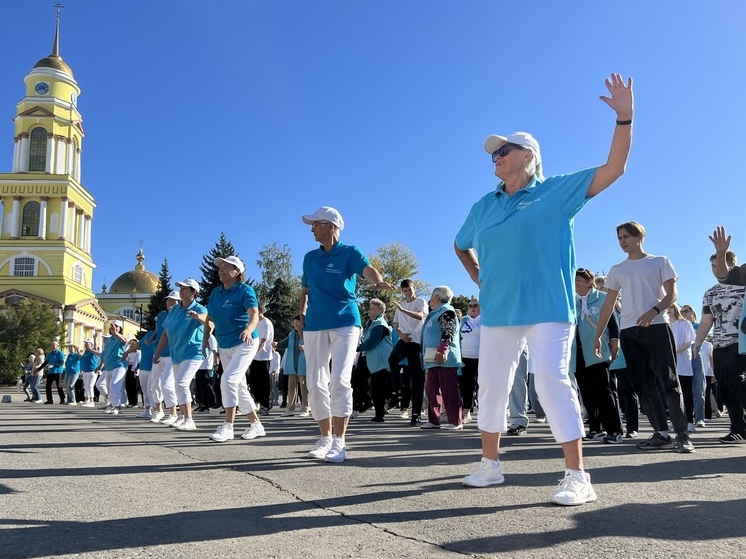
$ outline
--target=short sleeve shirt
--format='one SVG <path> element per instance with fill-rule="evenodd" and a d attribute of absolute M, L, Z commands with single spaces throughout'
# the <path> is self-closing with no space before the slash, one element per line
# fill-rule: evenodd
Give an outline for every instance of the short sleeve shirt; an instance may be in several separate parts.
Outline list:
<path fill-rule="evenodd" d="M 124 366 L 125 365 L 122 359 L 122 356 L 125 350 L 125 342 L 116 337 L 110 336 L 112 337 L 105 337 L 103 343 L 102 358 L 104 365 L 104 369 L 107 371 L 111 371 Z"/>
<path fill-rule="evenodd" d="M 702 302 L 702 315 L 711 314 L 713 319 L 712 342 L 714 348 L 719 349 L 738 343 L 739 323 L 746 288 L 742 286 L 721 284 L 719 283 L 706 291 Z"/>
<path fill-rule="evenodd" d="M 542 181 L 535 178 L 525 187 L 509 197 L 504 190 L 504 183 L 474 204 L 456 237 L 456 246 L 461 250 L 474 249 L 479 263 L 481 323 L 487 327 L 527 325 L 548 322 L 575 322 L 574 274 L 576 266 L 573 232 L 575 215 L 582 209 L 588 200 L 587 191 L 596 172 L 596 167 L 569 174 L 550 177 Z"/>
<path fill-rule="evenodd" d="M 178 304 L 171 308 L 164 322 L 164 328 L 167 332 L 172 361 L 175 365 L 188 360 L 202 360 L 201 350 L 204 332 L 204 328 L 201 322 L 195 318 L 190 317 L 187 313 L 192 310 L 199 314 L 207 313 L 207 309 L 194 300 L 187 309 L 182 304 Z"/>
<path fill-rule="evenodd" d="M 214 333 L 220 348 L 227 349 L 235 347 L 242 343 L 239 336 L 242 331 L 246 329 L 249 323 L 248 308 L 258 308 L 258 301 L 254 289 L 246 283 L 236 282 L 227 290 L 221 285 L 217 287 L 211 292 L 207 308 L 215 327 Z M 256 339 L 258 335 L 255 329 L 252 333 L 252 338 Z"/>
<path fill-rule="evenodd" d="M 303 265 L 302 286 L 308 289 L 308 304 L 304 328 L 308 331 L 317 331 L 349 326 L 361 326 L 361 322 L 355 292 L 357 275 L 362 276 L 364 269 L 371 264 L 366 255 L 357 247 L 338 242 L 328 253 L 321 247 L 305 254 Z"/>

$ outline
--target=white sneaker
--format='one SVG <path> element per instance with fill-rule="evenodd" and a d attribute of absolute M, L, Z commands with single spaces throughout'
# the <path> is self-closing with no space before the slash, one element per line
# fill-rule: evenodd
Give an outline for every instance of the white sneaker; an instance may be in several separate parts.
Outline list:
<path fill-rule="evenodd" d="M 107 398 L 104 403 L 103 405 L 99 406 L 99 409 L 105 409 L 112 406 L 112 405 Z"/>
<path fill-rule="evenodd" d="M 149 408 L 146 408 L 146 409 L 136 416 L 136 418 L 141 419 L 150 419 L 153 417 Z"/>
<path fill-rule="evenodd" d="M 258 437 L 262 437 L 266 434 L 262 423 L 257 421 L 250 424 L 250 426 L 240 437 L 245 440 L 250 440 L 254 439 Z"/>
<path fill-rule="evenodd" d="M 465 477 L 461 484 L 468 487 L 486 487 L 492 485 L 498 485 L 504 483 L 504 478 L 499 463 L 496 465 L 490 460 L 483 457 L 481 461 L 474 468 L 471 474 Z"/>
<path fill-rule="evenodd" d="M 345 442 L 344 438 L 334 436 L 331 447 L 327 453 L 324 457 L 324 461 L 334 463 L 339 463 L 344 461 L 346 457 L 346 449 Z"/>
<path fill-rule="evenodd" d="M 358 417 L 359 413 L 357 410 L 353 410 L 351 416 L 352 419 L 356 419 Z"/>
<path fill-rule="evenodd" d="M 116 409 L 114 406 L 107 406 L 103 411 L 103 413 L 108 414 L 113 414 Z"/>
<path fill-rule="evenodd" d="M 438 424 L 434 424 L 428 421 L 429 422 L 422 423 L 420 426 L 421 429 L 439 429 L 442 427 Z"/>
<path fill-rule="evenodd" d="M 704 420 L 701 420 L 696 423 L 696 427 L 706 427 L 706 424 Z"/>
<path fill-rule="evenodd" d="M 301 417 L 308 417 L 310 416 L 310 412 L 306 411 L 299 413 L 300 418 Z"/>
<path fill-rule="evenodd" d="M 409 419 L 411 418 L 408 409 L 404 410 L 403 410 L 400 417 L 403 419 Z"/>
<path fill-rule="evenodd" d="M 162 411 L 155 411 L 152 415 L 150 421 L 154 423 L 160 423 L 163 419 L 165 417 L 165 413 Z"/>
<path fill-rule="evenodd" d="M 162 419 L 160 423 L 163 425 L 170 426 L 177 422 L 178 420 L 178 416 L 174 415 L 169 415 Z"/>
<path fill-rule="evenodd" d="M 228 440 L 234 439 L 233 425 L 229 423 L 223 423 L 217 428 L 215 432 L 210 435 L 209 438 L 217 442 L 224 442 Z"/>
<path fill-rule="evenodd" d="M 178 425 L 174 424 L 177 430 L 185 431 L 196 430 L 196 425 L 192 418 L 187 418 L 182 421 L 182 423 Z"/>
<path fill-rule="evenodd" d="M 448 430 L 463 430 L 463 424 L 456 425 L 452 424 L 447 424 L 443 426 L 443 429 Z"/>
<path fill-rule="evenodd" d="M 287 417 L 294 416 L 295 414 L 294 410 L 290 409 L 287 410 L 281 414 L 281 417 Z"/>
<path fill-rule="evenodd" d="M 463 412 L 462 417 L 462 423 L 464 424 L 468 424 L 472 422 L 472 417 L 470 411 L 467 410 Z"/>
<path fill-rule="evenodd" d="M 95 407 L 95 404 L 92 402 L 86 402 L 82 404 L 81 403 L 81 407 L 91 408 Z"/>
<path fill-rule="evenodd" d="M 558 487 L 552 495 L 551 502 L 558 505 L 571 506 L 597 501 L 597 496 L 591 485 L 590 475 L 586 472 L 574 472 L 566 471 L 565 477 L 560 482 Z"/>
<path fill-rule="evenodd" d="M 114 415 L 118 415 L 120 412 L 120 408 L 118 407 L 113 407 L 110 413 Z"/>
<path fill-rule="evenodd" d="M 186 420 L 185 416 L 178 416 L 177 420 L 174 423 L 170 424 L 172 427 L 177 428 L 184 424 L 185 420 Z"/>
<path fill-rule="evenodd" d="M 321 437 L 316 443 L 315 448 L 308 452 L 307 457 L 310 458 L 320 459 L 324 459 L 330 450 L 332 446 L 332 439 L 330 436 L 329 438 Z"/>

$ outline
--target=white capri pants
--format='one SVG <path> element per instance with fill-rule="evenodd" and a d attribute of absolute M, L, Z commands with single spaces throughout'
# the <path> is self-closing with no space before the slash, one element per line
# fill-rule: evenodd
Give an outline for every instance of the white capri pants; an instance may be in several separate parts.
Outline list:
<path fill-rule="evenodd" d="M 123 367 L 118 367 L 112 370 L 105 371 L 108 377 L 109 393 L 109 401 L 113 406 L 118 407 L 125 404 L 124 384 L 126 373 L 126 369 Z"/>
<path fill-rule="evenodd" d="M 154 405 L 151 400 L 150 395 L 148 391 L 148 387 L 149 379 L 151 375 L 151 370 L 147 370 L 139 369 L 138 373 L 138 377 L 140 385 L 141 390 L 143 395 L 143 402 L 146 409 L 151 407 Z"/>
<path fill-rule="evenodd" d="M 152 408 L 158 406 L 163 400 L 163 395 L 161 387 L 161 373 L 162 359 L 160 364 L 152 364 L 152 369 L 148 380 L 147 389 Z"/>
<path fill-rule="evenodd" d="M 96 376 L 95 372 L 91 371 L 92 372 L 83 372 L 84 390 L 84 394 L 85 398 L 93 398 L 95 393 L 94 392 L 94 388 L 96 380 Z"/>
<path fill-rule="evenodd" d="M 179 405 L 192 404 L 192 397 L 190 389 L 190 385 L 203 359 L 197 360 L 186 360 L 174 365 L 173 364 L 177 399 Z"/>
<path fill-rule="evenodd" d="M 108 371 L 101 369 L 98 379 L 95 384 L 99 391 L 105 400 L 109 400 L 109 376 Z"/>
<path fill-rule="evenodd" d="M 167 408 L 169 408 L 177 406 L 177 398 L 175 390 L 175 381 L 173 371 L 173 365 L 171 357 L 160 357 L 159 362 L 160 367 L 161 385 L 164 402 Z"/>
<path fill-rule="evenodd" d="M 571 344 L 575 329 L 574 324 L 554 322 L 522 326 L 481 327 L 479 358 L 479 401 L 478 429 L 491 433 L 505 432 L 507 428 L 507 411 L 509 396 L 523 349 L 528 344 L 531 354 L 532 373 L 535 379 L 535 389 L 546 413 L 552 434 L 560 444 L 584 437 L 584 429 L 577 394 L 573 388 L 568 374 Z"/>
<path fill-rule="evenodd" d="M 219 353 L 223 371 L 221 382 L 222 405 L 225 409 L 236 407 L 240 409 L 242 413 L 249 413 L 258 409 L 247 387 L 246 373 L 252 361 L 258 350 L 258 340 L 250 344 L 242 343 L 231 348 L 220 348 Z"/>
<path fill-rule="evenodd" d="M 306 375 L 308 391 L 308 399 L 314 419 L 319 421 L 332 417 L 346 417 L 352 414 L 352 396 L 351 375 L 360 334 L 360 327 L 350 326 L 320 331 L 304 331 L 304 350 L 306 358 L 307 371 Z"/>

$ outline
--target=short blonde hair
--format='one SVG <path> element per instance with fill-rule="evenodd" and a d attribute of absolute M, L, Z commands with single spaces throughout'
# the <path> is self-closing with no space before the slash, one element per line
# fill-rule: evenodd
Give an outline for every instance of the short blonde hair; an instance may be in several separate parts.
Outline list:
<path fill-rule="evenodd" d="M 369 300 L 369 305 L 375 306 L 379 308 L 379 310 L 380 308 L 382 313 L 386 311 L 386 304 L 381 300 L 377 298 L 373 298 Z"/>

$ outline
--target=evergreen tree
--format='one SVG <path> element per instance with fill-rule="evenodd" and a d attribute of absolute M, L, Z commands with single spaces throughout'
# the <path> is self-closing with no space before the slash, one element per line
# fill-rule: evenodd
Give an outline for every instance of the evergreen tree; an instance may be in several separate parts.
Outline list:
<path fill-rule="evenodd" d="M 24 299 L 16 305 L 8 305 L 0 310 L 0 384 L 6 384 L 15 383 L 15 379 L 20 375 L 20 363 L 27 363 L 29 353 L 35 352 L 39 346 L 48 351 L 52 341 L 65 339 L 64 327 L 58 322 L 56 310 L 49 305 L 32 299 Z"/>
<path fill-rule="evenodd" d="M 467 316 L 468 312 L 468 305 L 471 300 L 471 296 L 468 297 L 464 295 L 457 295 L 453 297 L 451 304 L 455 309 L 461 310 L 463 316 Z"/>
<path fill-rule="evenodd" d="M 276 280 L 281 279 L 287 284 L 292 286 L 292 254 L 291 249 L 288 245 L 278 246 L 276 242 L 270 245 L 264 244 L 258 256 L 257 264 L 261 271 L 261 281 L 255 286 L 258 298 L 262 302 L 267 302 L 270 291 L 274 288 Z"/>
<path fill-rule="evenodd" d="M 159 282 L 155 293 L 151 296 L 148 308 L 143 321 L 143 329 L 147 332 L 155 329 L 156 316 L 162 311 L 166 309 L 166 299 L 171 290 L 171 279 L 167 259 L 164 258 L 159 275 Z"/>
<path fill-rule="evenodd" d="M 199 303 L 206 306 L 210 295 L 213 289 L 221 284 L 218 273 L 218 267 L 214 263 L 214 259 L 218 257 L 224 258 L 228 256 L 234 255 L 238 256 L 231 242 L 226 238 L 225 234 L 221 232 L 220 236 L 214 247 L 203 257 L 200 267 L 202 278 L 200 281 L 200 291 L 197 297 Z"/>
<path fill-rule="evenodd" d="M 296 278 L 291 278 L 291 284 L 281 278 L 277 278 L 273 286 L 269 291 L 265 301 L 266 307 L 265 316 L 272 321 L 275 331 L 275 341 L 281 341 L 289 334 L 293 327 L 293 319 L 299 312 L 299 303 L 300 281 Z"/>

